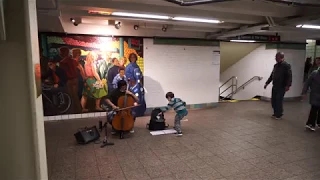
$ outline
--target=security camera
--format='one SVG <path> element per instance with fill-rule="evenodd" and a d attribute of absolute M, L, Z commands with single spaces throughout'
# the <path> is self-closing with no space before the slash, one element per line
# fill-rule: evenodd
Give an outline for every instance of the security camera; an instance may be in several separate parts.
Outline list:
<path fill-rule="evenodd" d="M 135 25 L 133 26 L 134 30 L 138 30 L 139 29 L 139 25 Z"/>
<path fill-rule="evenodd" d="M 121 22 L 119 22 L 115 24 L 115 28 L 118 29 L 120 29 L 121 25 Z"/>
<path fill-rule="evenodd" d="M 76 22 L 74 18 L 70 18 L 70 20 L 73 24 L 74 23 Z"/>
<path fill-rule="evenodd" d="M 78 26 L 80 24 L 80 20 L 78 18 L 77 20 L 73 18 L 70 18 L 70 20 L 73 24 L 74 26 Z"/>
<path fill-rule="evenodd" d="M 167 27 L 165 26 L 163 26 L 162 29 L 163 32 L 166 32 L 167 31 Z"/>

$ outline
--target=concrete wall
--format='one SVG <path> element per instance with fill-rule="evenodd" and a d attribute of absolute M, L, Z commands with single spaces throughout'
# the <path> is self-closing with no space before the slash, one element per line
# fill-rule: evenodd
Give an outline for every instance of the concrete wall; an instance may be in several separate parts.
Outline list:
<path fill-rule="evenodd" d="M 35 180 L 39 179 L 43 180 L 48 179 L 47 171 L 43 117 L 41 96 L 37 97 L 36 89 L 35 70 L 35 66 L 39 61 L 37 30 L 36 13 L 36 0 L 24 1 L 20 0 L 14 1 L 6 1 L 5 8 L 5 15 L 7 36 L 7 40 L 0 43 L 0 49 L 2 61 L 0 68 L 1 83 L 0 94 L 0 109 L 1 125 L 2 129 L 0 135 L 2 139 L 0 158 L 1 160 L 0 175 L 0 179 L 7 180 Z"/>
<path fill-rule="evenodd" d="M 147 107 L 155 107 L 167 105 L 167 101 L 165 98 L 165 93 L 171 91 L 175 93 L 177 97 L 180 97 L 190 104 L 214 103 L 218 102 L 218 91 L 220 70 L 220 55 L 213 52 L 219 50 L 219 47 L 189 46 L 158 45 L 154 45 L 152 39 L 144 39 L 144 45 L 145 71 L 144 75 L 145 81 L 146 97 Z"/>

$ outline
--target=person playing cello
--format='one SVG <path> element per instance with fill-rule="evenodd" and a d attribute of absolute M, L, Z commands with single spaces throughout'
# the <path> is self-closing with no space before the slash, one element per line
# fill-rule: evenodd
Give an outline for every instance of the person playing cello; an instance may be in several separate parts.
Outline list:
<path fill-rule="evenodd" d="M 108 95 L 106 101 L 109 106 L 111 106 L 112 109 L 116 111 L 120 109 L 118 106 L 118 102 L 119 98 L 126 95 L 126 94 L 133 97 L 136 102 L 133 104 L 136 106 L 139 104 L 135 103 L 139 101 L 138 97 L 133 94 L 132 92 L 128 91 L 127 84 L 128 83 L 124 80 L 120 80 L 117 84 L 117 89 L 115 89 L 110 93 Z M 112 117 L 108 118 L 108 122 L 112 124 L 113 117 L 111 116 Z M 111 134 L 115 134 L 116 133 L 114 128 L 112 128 L 112 130 Z M 131 129 L 130 133 L 134 133 L 134 129 Z M 135 120 L 135 116 L 133 115 L 134 116 L 134 120 Z"/>

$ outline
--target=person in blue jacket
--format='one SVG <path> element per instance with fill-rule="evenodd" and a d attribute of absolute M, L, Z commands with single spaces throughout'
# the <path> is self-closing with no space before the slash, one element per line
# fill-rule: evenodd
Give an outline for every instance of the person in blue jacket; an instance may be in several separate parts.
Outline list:
<path fill-rule="evenodd" d="M 139 102 L 138 103 L 140 106 L 134 108 L 133 111 L 136 117 L 143 116 L 145 112 L 146 108 L 146 105 L 144 97 L 144 90 L 142 82 L 142 78 L 143 78 L 141 70 L 137 63 L 137 56 L 135 53 L 131 53 L 129 56 L 129 60 L 130 62 L 126 67 L 125 73 L 127 80 L 129 83 L 129 88 L 132 93 L 139 98 Z"/>

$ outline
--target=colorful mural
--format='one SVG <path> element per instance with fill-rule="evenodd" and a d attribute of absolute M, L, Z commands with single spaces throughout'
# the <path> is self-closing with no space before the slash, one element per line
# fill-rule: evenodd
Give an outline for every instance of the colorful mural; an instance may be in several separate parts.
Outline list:
<path fill-rule="evenodd" d="M 143 56 L 143 38 L 113 37 L 106 37 L 83 35 L 71 35 L 61 34 L 41 33 L 39 39 L 40 43 L 40 57 L 43 101 L 44 105 L 44 115 L 70 114 L 103 111 L 105 104 L 105 97 L 114 89 L 116 84 L 119 79 L 130 78 L 129 89 L 139 97 L 139 104 L 142 105 L 134 109 L 136 116 L 142 116 L 146 109 L 145 104 L 143 86 L 143 73 L 144 69 Z M 137 58 L 136 62 L 129 62 L 129 55 L 135 55 Z"/>

